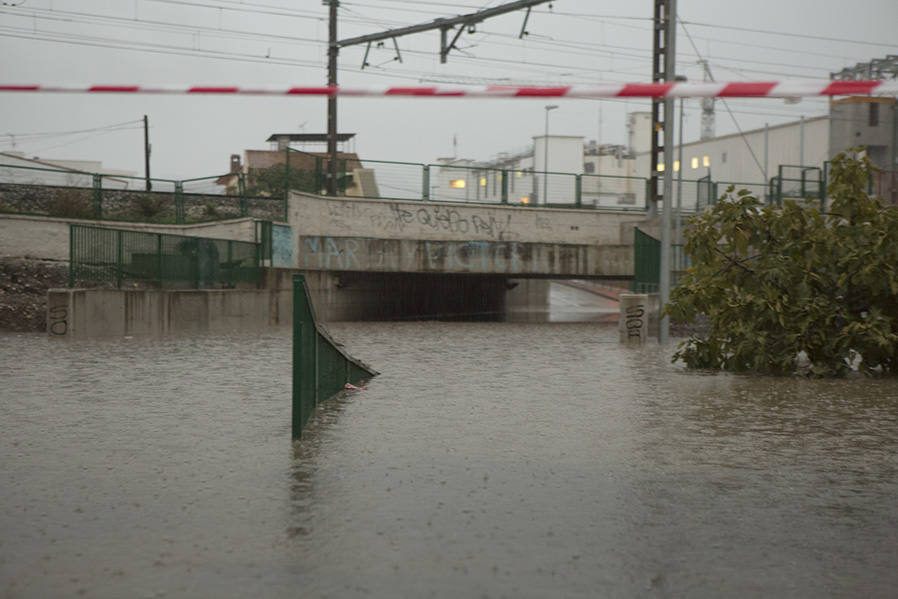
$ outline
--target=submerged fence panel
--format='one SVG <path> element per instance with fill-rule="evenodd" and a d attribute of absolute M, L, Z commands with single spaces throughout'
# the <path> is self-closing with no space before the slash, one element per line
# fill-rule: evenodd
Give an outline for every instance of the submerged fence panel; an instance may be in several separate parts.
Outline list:
<path fill-rule="evenodd" d="M 230 240 L 173 235 L 71 224 L 70 229 L 70 269 L 69 286 L 124 286 L 174 288 L 226 288 L 240 286 L 256 286 L 260 280 L 260 244 Z"/>
<path fill-rule="evenodd" d="M 341 391 L 347 383 L 357 385 L 379 374 L 363 363 L 344 352 L 316 320 L 312 301 L 303 275 L 295 275 L 293 281 L 293 372 L 292 439 L 300 439 L 303 428 L 309 419 L 316 406 Z"/>
<path fill-rule="evenodd" d="M 655 238 L 636 227 L 634 231 L 634 276 L 631 283 L 631 291 L 638 293 L 656 293 L 660 289 L 661 241 Z M 689 261 L 684 252 L 682 244 L 671 244 L 671 284 L 675 286 L 681 275 L 689 265 Z"/>

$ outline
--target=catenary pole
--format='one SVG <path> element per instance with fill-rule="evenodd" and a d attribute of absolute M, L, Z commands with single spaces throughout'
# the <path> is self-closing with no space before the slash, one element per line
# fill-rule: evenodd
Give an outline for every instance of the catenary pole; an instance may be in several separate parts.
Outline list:
<path fill-rule="evenodd" d="M 671 285 L 671 221 L 673 181 L 673 146 L 674 98 L 667 96 L 664 100 L 664 183 L 662 205 L 661 250 L 659 292 L 660 307 L 661 309 L 669 302 Z M 668 0 L 665 6 L 665 60 L 666 82 L 673 82 L 675 78 L 675 70 L 676 0 Z M 659 319 L 659 343 L 666 343 L 669 336 L 669 318 L 665 316 Z"/>
<path fill-rule="evenodd" d="M 330 95 L 327 101 L 327 141 L 328 163 L 326 189 L 328 195 L 336 195 L 337 188 L 337 95 Z M 337 37 L 337 9 L 339 5 L 338 0 L 329 0 L 329 35 L 328 58 L 328 86 L 337 87 L 337 66 L 339 47 Z"/>

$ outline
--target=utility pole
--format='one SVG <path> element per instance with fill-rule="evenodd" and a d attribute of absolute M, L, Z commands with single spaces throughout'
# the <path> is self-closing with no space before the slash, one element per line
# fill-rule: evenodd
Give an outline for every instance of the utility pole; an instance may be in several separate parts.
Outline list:
<path fill-rule="evenodd" d="M 398 45 L 395 38 L 411 34 L 430 30 L 439 29 L 441 33 L 440 61 L 445 64 L 449 52 L 453 49 L 462 33 L 466 30 L 470 33 L 476 32 L 476 25 L 491 17 L 526 8 L 528 18 L 532 7 L 553 0 L 519 0 L 476 12 L 447 18 L 437 18 L 430 22 L 342 40 L 337 40 L 337 14 L 338 0 L 326 0 L 329 5 L 328 86 L 337 87 L 337 56 L 340 48 L 366 43 L 370 50 L 370 43 L 392 38 L 398 54 Z M 332 195 L 336 193 L 337 170 L 337 98 L 332 94 L 328 99 L 328 149 L 329 163 L 327 187 L 328 194 Z M 450 44 L 448 42 L 448 32 L 458 27 Z M 522 28 L 521 37 L 527 32 Z M 367 62 L 363 59 L 363 68 Z M 526 17 L 523 24 L 526 28 Z"/>
<path fill-rule="evenodd" d="M 152 183 L 150 177 L 150 159 L 151 147 L 149 142 L 148 123 L 148 119 L 147 115 L 143 115 L 144 131 L 144 142 L 145 164 L 145 185 L 146 191 L 151 191 L 152 187 Z"/>
<path fill-rule="evenodd" d="M 662 214 L 659 295 L 661 310 L 669 302 L 671 283 L 671 222 L 673 178 L 673 139 L 674 99 L 668 96 L 664 100 L 664 180 Z M 675 79 L 675 66 L 676 0 L 665 0 L 665 80 L 672 83 Z M 669 335 L 669 317 L 665 316 L 659 319 L 659 343 L 665 343 Z"/>
<path fill-rule="evenodd" d="M 329 95 L 327 102 L 327 141 L 328 163 L 326 187 L 327 195 L 336 195 L 337 190 L 337 95 Z M 328 86 L 337 87 L 337 63 L 339 48 L 337 37 L 337 9 L 339 5 L 338 0 L 329 0 L 329 35 L 328 58 Z"/>

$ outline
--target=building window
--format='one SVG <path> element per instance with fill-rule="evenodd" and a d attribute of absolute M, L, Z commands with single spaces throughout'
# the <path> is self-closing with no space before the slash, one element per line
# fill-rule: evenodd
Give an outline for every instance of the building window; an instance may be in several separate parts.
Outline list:
<path fill-rule="evenodd" d="M 870 127 L 875 127 L 879 125 L 879 103 L 874 102 L 869 105 L 869 116 L 868 123 Z"/>
<path fill-rule="evenodd" d="M 697 169 L 699 165 L 699 161 L 698 157 L 693 157 L 691 160 L 691 168 L 693 169 Z"/>
<path fill-rule="evenodd" d="M 485 177 L 481 177 L 480 180 L 480 186 L 482 187 L 486 187 L 487 183 L 487 178 Z"/>
<path fill-rule="evenodd" d="M 726 163 L 727 155 L 726 151 L 725 153 L 724 151 L 721 156 L 721 163 Z"/>
<path fill-rule="evenodd" d="M 466 181 L 463 179 L 454 179 L 456 180 L 451 180 L 449 184 L 450 188 L 460 189 L 464 189 L 466 186 Z"/>
<path fill-rule="evenodd" d="M 710 160 L 708 155 L 704 155 L 702 161 L 704 167 L 709 167 L 710 165 Z"/>
<path fill-rule="evenodd" d="M 675 160 L 674 163 L 674 171 L 677 172 L 680 170 L 680 162 L 677 160 Z"/>
<path fill-rule="evenodd" d="M 663 163 L 658 163 L 657 166 L 656 170 L 659 172 L 663 172 L 665 169 L 665 164 Z"/>
<path fill-rule="evenodd" d="M 595 164 L 591 162 L 588 162 L 584 163 L 584 173 L 589 174 L 591 174 L 595 173 Z"/>

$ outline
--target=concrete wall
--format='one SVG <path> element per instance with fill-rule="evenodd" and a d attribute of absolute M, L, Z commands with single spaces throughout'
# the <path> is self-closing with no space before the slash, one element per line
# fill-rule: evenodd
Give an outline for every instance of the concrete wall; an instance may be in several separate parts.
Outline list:
<path fill-rule="evenodd" d="M 223 221 L 185 225 L 170 225 L 144 224 L 125 222 L 81 220 L 8 214 L 0 214 L 0 256 L 26 257 L 40 259 L 69 261 L 69 223 L 76 223 L 91 226 L 98 226 L 159 233 L 250 241 L 254 241 L 255 227 L 253 218 L 245 218 Z"/>
<path fill-rule="evenodd" d="M 279 308 L 293 296 L 265 290 L 200 290 L 178 291 L 81 289 L 62 289 L 48 291 L 48 334 L 55 338 L 121 337 L 126 336 L 157 336 L 189 332 L 224 332 L 244 330 L 257 331 L 292 322 L 292 311 Z"/>

